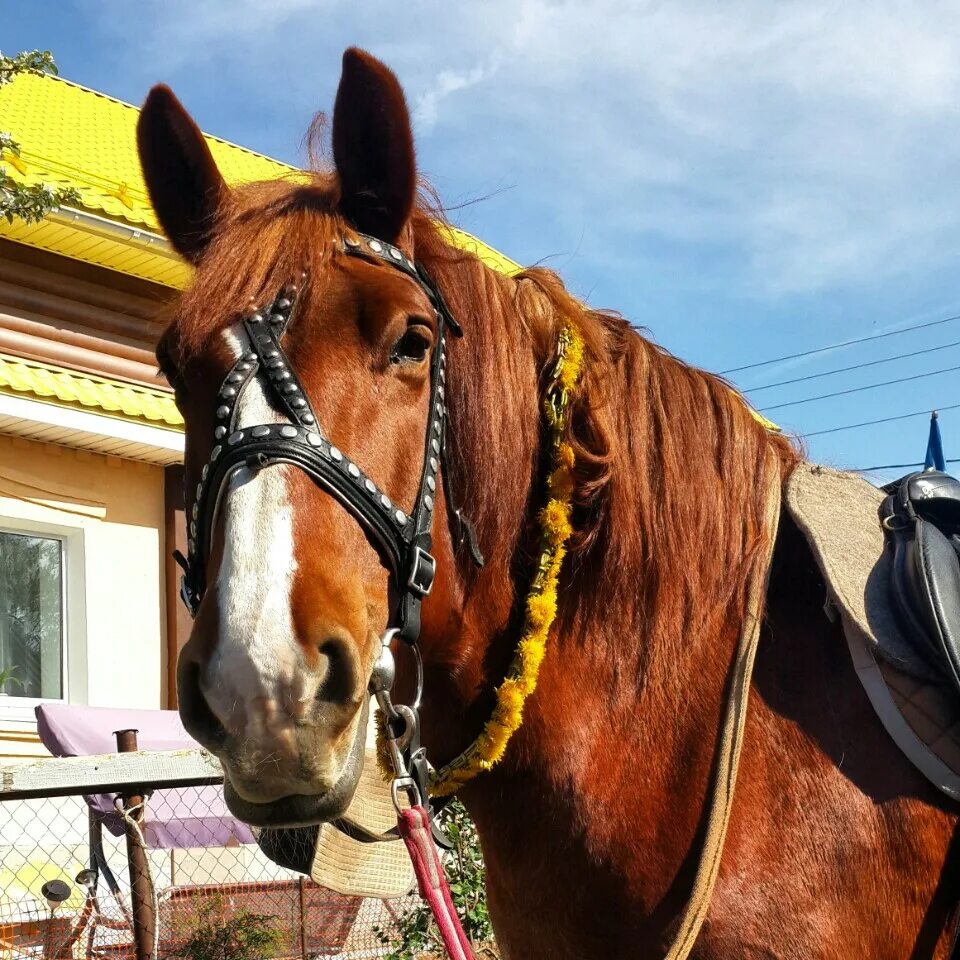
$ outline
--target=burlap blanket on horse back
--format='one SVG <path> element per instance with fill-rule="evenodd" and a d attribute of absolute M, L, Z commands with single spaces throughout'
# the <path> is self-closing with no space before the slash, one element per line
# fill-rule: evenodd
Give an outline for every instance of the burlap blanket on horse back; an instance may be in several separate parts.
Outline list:
<path fill-rule="evenodd" d="M 784 507 L 805 536 L 826 584 L 825 613 L 841 620 L 857 674 L 877 714 L 896 743 L 925 776 L 946 794 L 960 800 L 960 701 L 925 661 L 898 623 L 889 590 L 891 569 L 877 510 L 885 494 L 858 475 L 804 462 L 791 474 L 784 492 Z"/>

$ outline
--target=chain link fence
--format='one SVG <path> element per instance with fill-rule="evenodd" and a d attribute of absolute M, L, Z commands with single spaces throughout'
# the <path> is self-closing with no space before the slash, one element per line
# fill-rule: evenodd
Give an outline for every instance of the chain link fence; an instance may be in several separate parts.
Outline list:
<path fill-rule="evenodd" d="M 88 804 L 82 795 L 10 799 L 11 791 L 0 791 L 0 960 L 27 958 L 136 958 L 133 913 L 142 908 L 157 919 L 150 932 L 158 958 L 184 956 L 184 947 L 193 938 L 256 929 L 269 931 L 269 960 L 321 958 L 340 960 L 381 957 L 389 953 L 377 931 L 385 931 L 418 900 L 415 896 L 388 901 L 344 896 L 272 863 L 238 830 L 235 822 L 209 808 L 223 806 L 209 802 L 214 787 L 170 788 L 149 793 L 142 822 L 149 876 L 153 882 L 153 902 L 144 907 L 132 894 L 123 814 L 111 815 Z M 163 847 L 162 831 L 176 831 L 180 820 L 180 845 Z M 184 834 L 195 839 L 182 846 Z"/>

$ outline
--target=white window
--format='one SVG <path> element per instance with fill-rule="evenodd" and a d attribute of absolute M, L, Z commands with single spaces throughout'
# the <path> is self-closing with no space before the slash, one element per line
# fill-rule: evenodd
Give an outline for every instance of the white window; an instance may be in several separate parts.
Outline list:
<path fill-rule="evenodd" d="M 20 700 L 58 700 L 65 698 L 65 625 L 66 621 L 64 543 L 60 537 L 0 529 L 0 682 L 0 695 Z"/>
<path fill-rule="evenodd" d="M 82 530 L 7 516 L 0 518 L 0 689 L 0 723 L 11 729 L 35 729 L 35 706 L 44 701 L 70 700 L 85 701 L 85 606 L 83 594 L 83 535 Z"/>

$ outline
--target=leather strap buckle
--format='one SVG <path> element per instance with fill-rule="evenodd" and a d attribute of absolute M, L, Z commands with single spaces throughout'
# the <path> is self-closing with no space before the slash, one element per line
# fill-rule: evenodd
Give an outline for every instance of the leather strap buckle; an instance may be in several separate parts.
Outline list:
<path fill-rule="evenodd" d="M 189 612 L 191 616 L 195 616 L 199 605 L 199 599 L 188 581 L 187 574 L 181 576 L 180 589 L 180 599 Z"/>
<path fill-rule="evenodd" d="M 435 558 L 428 552 L 415 545 L 413 552 L 413 559 L 407 585 L 414 593 L 423 598 L 429 594 L 435 577 L 436 563 Z"/>

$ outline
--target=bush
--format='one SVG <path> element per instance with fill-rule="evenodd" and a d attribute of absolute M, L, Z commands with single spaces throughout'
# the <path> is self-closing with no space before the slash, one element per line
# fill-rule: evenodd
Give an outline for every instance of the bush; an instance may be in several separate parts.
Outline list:
<path fill-rule="evenodd" d="M 280 937 L 275 925 L 276 917 L 239 911 L 227 918 L 222 899 L 216 898 L 203 907 L 199 922 L 183 945 L 170 955 L 181 960 L 269 960 L 272 951 L 278 944 Z"/>

